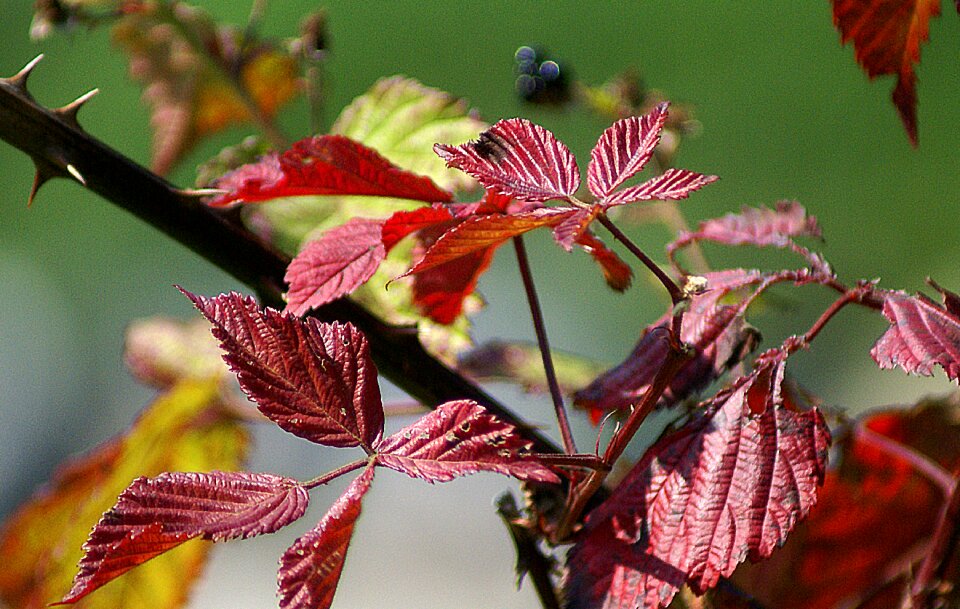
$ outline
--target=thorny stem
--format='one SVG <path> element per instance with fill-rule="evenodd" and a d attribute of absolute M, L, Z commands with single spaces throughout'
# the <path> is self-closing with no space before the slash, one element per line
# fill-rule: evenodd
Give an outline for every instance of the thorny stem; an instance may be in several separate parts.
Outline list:
<path fill-rule="evenodd" d="M 603 457 L 605 463 L 612 466 L 621 455 L 641 425 L 659 400 L 665 390 L 689 355 L 687 351 L 672 333 L 668 337 L 671 347 L 653 382 L 641 400 L 635 407 L 622 427 L 615 432 L 608 445 Z M 593 470 L 582 482 L 572 489 L 564 516 L 559 525 L 555 537 L 558 542 L 567 539 L 593 495 L 601 489 L 609 471 Z"/>
<path fill-rule="evenodd" d="M 239 80 L 238 75 L 233 73 L 225 66 L 210 55 L 205 44 L 180 18 L 176 13 L 174 6 L 177 2 L 161 1 L 156 4 L 156 11 L 157 17 L 174 27 L 179 35 L 185 40 L 196 55 L 212 73 L 235 93 L 257 126 L 275 148 L 287 148 L 290 142 L 274 123 L 260 109 L 247 90 Z"/>
<path fill-rule="evenodd" d="M 670 296 L 672 303 L 676 305 L 685 300 L 684 293 L 678 285 L 651 259 L 608 218 L 605 213 L 598 214 L 598 219 L 602 225 L 652 272 L 657 277 L 667 290 Z"/>
<path fill-rule="evenodd" d="M 515 236 L 513 242 L 526 295 L 530 308 L 538 344 L 544 366 L 546 378 L 558 422 L 564 450 L 567 454 L 575 454 L 577 450 L 564 404 L 563 397 L 557 378 L 539 301 L 536 291 L 524 243 L 521 236 Z"/>
<path fill-rule="evenodd" d="M 363 458 L 347 464 L 335 470 L 331 471 L 305 482 L 301 483 L 304 488 L 311 489 L 324 485 L 341 476 L 366 466 L 371 462 L 370 458 Z"/>

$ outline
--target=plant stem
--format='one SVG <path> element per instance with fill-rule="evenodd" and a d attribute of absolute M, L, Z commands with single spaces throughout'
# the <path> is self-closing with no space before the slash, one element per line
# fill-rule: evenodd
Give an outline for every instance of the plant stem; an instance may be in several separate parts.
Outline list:
<path fill-rule="evenodd" d="M 364 458 L 352 462 L 305 482 L 301 483 L 304 488 L 311 489 L 324 485 L 341 476 L 361 468 L 370 464 L 371 462 L 370 458 Z"/>
<path fill-rule="evenodd" d="M 620 457 L 640 426 L 653 409 L 667 387 L 688 357 L 687 353 L 671 334 L 668 339 L 672 342 L 667 358 L 659 370 L 653 382 L 639 403 L 634 408 L 624 425 L 616 432 L 605 450 L 603 461 L 610 466 Z M 555 536 L 557 542 L 567 539 L 573 531 L 574 526 L 593 496 L 601 489 L 610 470 L 593 470 L 582 482 L 572 489 L 564 516 L 557 529 Z"/>
<path fill-rule="evenodd" d="M 945 497 L 949 497 L 955 490 L 957 483 L 953 476 L 938 463 L 922 453 L 870 429 L 859 422 L 854 428 L 853 432 L 856 438 L 908 464 L 918 473 L 922 475 L 938 487 Z"/>
<path fill-rule="evenodd" d="M 29 155 L 47 177 L 68 175 L 65 168 L 70 165 L 84 177 L 85 187 L 164 233 L 254 290 L 264 305 L 280 308 L 285 304 L 281 296 L 288 259 L 246 229 L 176 188 L 156 174 L 130 160 L 66 119 L 62 113 L 44 109 L 26 92 L 21 79 L 0 79 L 0 138 Z M 384 375 L 423 404 L 430 406 L 457 399 L 471 399 L 481 404 L 497 417 L 516 426 L 523 435 L 534 443 L 533 450 L 540 452 L 560 452 L 555 444 L 480 388 L 426 352 L 420 343 L 416 331 L 390 326 L 350 299 L 344 298 L 314 310 L 310 315 L 324 321 L 350 321 L 366 334 L 377 366 Z"/>
<path fill-rule="evenodd" d="M 862 301 L 865 295 L 872 293 L 872 286 L 860 285 L 846 291 L 843 295 L 833 302 L 815 322 L 803 337 L 803 342 L 808 344 L 813 341 L 826 324 L 843 308 L 850 303 Z"/>
<path fill-rule="evenodd" d="M 598 219 L 603 226 L 651 271 L 657 277 L 667 290 L 670 296 L 672 302 L 675 306 L 686 299 L 683 292 L 679 286 L 651 259 L 635 244 L 607 217 L 605 213 L 598 214 Z"/>
<path fill-rule="evenodd" d="M 932 539 L 931 546 L 919 568 L 911 588 L 912 606 L 918 609 L 932 609 L 936 589 L 943 580 L 952 557 L 960 541 L 960 486 L 954 478 L 953 491 L 947 495 L 947 501 L 943 507 L 937 526 Z"/>
<path fill-rule="evenodd" d="M 557 378 L 539 301 L 536 291 L 525 247 L 521 236 L 515 236 L 513 242 L 526 295 L 530 308 L 538 344 L 544 366 L 546 378 L 558 422 L 564 450 L 567 454 L 574 455 L 577 451 L 564 403 L 563 396 Z"/>

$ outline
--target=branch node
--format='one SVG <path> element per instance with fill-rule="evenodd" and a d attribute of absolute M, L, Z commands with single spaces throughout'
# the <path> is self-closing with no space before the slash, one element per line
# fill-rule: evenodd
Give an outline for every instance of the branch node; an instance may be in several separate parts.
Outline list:
<path fill-rule="evenodd" d="M 27 64 L 14 76 L 0 79 L 7 84 L 18 90 L 22 94 L 32 99 L 26 87 L 28 78 L 36 66 L 45 55 L 40 54 Z"/>
<path fill-rule="evenodd" d="M 78 97 L 73 101 L 52 111 L 57 115 L 65 122 L 78 129 L 82 129 L 77 119 L 77 115 L 79 110 L 82 106 L 100 91 L 96 88 Z"/>

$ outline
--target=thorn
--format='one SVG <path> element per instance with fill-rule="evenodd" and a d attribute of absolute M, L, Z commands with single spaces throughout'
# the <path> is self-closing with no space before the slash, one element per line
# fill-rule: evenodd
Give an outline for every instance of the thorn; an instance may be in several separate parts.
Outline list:
<path fill-rule="evenodd" d="M 28 197 L 28 207 L 31 207 L 36 196 L 40 188 L 51 179 L 62 174 L 57 169 L 45 163 L 40 163 L 35 161 L 35 166 L 36 170 L 33 185 L 30 193 Z"/>
<path fill-rule="evenodd" d="M 95 88 L 62 107 L 54 110 L 54 113 L 66 122 L 79 129 L 81 129 L 77 119 L 77 115 L 79 110 L 82 106 L 100 91 Z"/>
<path fill-rule="evenodd" d="M 199 198 L 227 194 L 229 191 L 213 188 L 199 188 L 197 189 L 178 189 L 178 194 L 185 197 L 194 198 Z"/>
<path fill-rule="evenodd" d="M 8 84 L 19 90 L 23 94 L 29 96 L 26 86 L 28 78 L 36 66 L 43 57 L 43 54 L 40 54 L 36 57 L 25 66 L 14 76 L 2 79 Z"/>
<path fill-rule="evenodd" d="M 76 167 L 72 164 L 67 164 L 66 167 L 67 172 L 79 182 L 86 187 L 86 180 Z"/>

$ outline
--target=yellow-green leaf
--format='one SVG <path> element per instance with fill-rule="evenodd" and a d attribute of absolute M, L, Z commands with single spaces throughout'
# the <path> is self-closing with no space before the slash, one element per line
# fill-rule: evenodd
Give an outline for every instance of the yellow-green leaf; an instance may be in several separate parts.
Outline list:
<path fill-rule="evenodd" d="M 222 407 L 219 379 L 183 380 L 152 402 L 128 431 L 61 467 L 50 482 L 6 521 L 0 531 L 0 600 L 15 609 L 38 609 L 58 600 L 69 590 L 82 554 L 81 546 L 98 520 L 115 502 L 119 494 L 138 476 L 155 476 L 164 471 L 201 471 L 238 469 L 246 455 L 248 440 L 244 428 Z M 152 609 L 158 607 L 173 609 L 182 605 L 204 562 L 209 545 L 194 540 L 142 566 L 79 602 L 79 609 Z"/>

